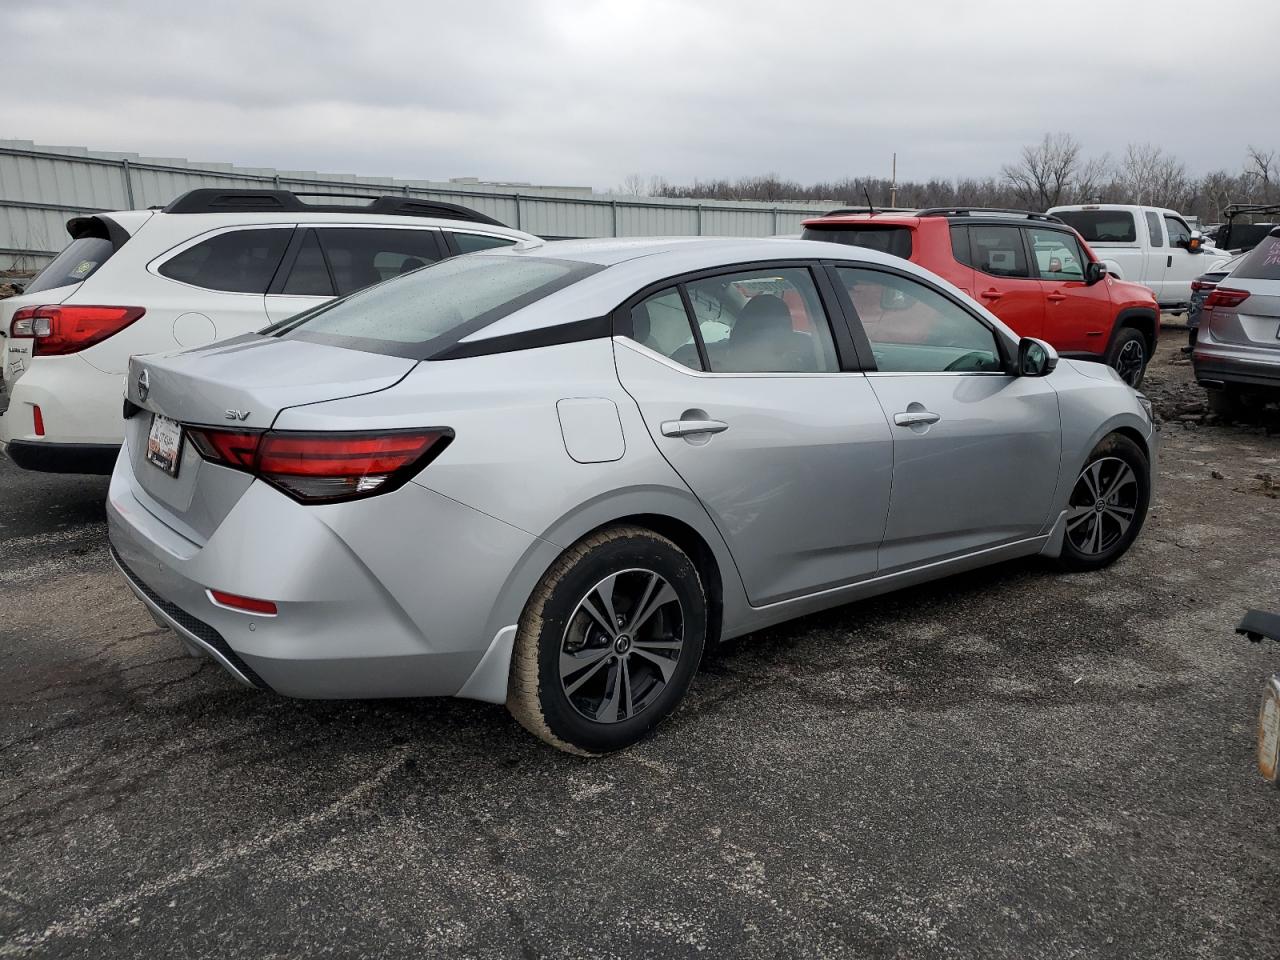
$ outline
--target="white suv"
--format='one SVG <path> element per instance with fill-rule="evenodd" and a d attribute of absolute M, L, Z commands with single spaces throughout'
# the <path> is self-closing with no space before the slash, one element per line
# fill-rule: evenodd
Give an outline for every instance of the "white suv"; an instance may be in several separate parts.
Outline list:
<path fill-rule="evenodd" d="M 122 401 L 129 356 L 203 345 L 260 328 L 359 289 L 448 257 L 536 238 L 462 206 L 401 196 L 354 198 L 320 204 L 301 199 L 321 195 L 272 190 L 198 189 L 185 194 L 162 209 L 79 216 L 67 222 L 72 241 L 19 296 L 0 301 L 0 334 L 7 334 L 0 356 L 0 392 L 9 389 L 8 408 L 0 417 L 0 437 L 11 460 L 28 469 L 78 473 L 109 473 L 123 437 Z"/>

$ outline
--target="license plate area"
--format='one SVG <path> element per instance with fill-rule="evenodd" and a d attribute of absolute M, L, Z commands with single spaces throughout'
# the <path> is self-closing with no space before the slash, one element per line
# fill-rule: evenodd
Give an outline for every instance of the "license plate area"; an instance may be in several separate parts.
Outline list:
<path fill-rule="evenodd" d="M 145 456 L 147 461 L 172 477 L 177 477 L 180 463 L 183 436 L 181 426 L 176 420 L 154 413 L 149 430 Z"/>

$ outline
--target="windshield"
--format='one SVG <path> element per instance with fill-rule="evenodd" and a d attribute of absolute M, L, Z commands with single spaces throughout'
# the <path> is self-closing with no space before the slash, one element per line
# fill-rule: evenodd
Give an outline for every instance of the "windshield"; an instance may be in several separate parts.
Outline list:
<path fill-rule="evenodd" d="M 383 282 L 263 330 L 263 334 L 308 340 L 372 352 L 425 359 L 471 333 L 603 268 L 593 264 L 553 259 L 480 254 L 452 259 Z"/>
<path fill-rule="evenodd" d="M 1054 215 L 1076 229 L 1088 243 L 1134 243 L 1137 239 L 1134 217 L 1130 212 L 1121 210 L 1082 210 L 1078 211 L 1058 211 Z"/>
<path fill-rule="evenodd" d="M 95 237 L 82 237 L 74 240 L 26 286 L 25 293 L 34 293 L 81 282 L 93 274 L 115 252 L 111 240 Z"/>
<path fill-rule="evenodd" d="M 807 227 L 803 230 L 802 239 L 832 242 L 868 248 L 909 260 L 912 252 L 912 229 L 905 226 L 872 226 L 834 225 L 830 227 Z"/>

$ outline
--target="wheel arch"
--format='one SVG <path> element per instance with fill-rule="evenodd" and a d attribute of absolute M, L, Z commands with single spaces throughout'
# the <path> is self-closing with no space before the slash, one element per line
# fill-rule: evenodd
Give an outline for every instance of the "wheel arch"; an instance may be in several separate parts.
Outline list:
<path fill-rule="evenodd" d="M 1120 310 L 1117 314 L 1108 344 L 1106 355 L 1110 356 L 1111 350 L 1123 330 L 1134 329 L 1141 333 L 1146 343 L 1149 358 L 1154 355 L 1158 336 L 1158 312 L 1146 307 L 1128 307 Z"/>

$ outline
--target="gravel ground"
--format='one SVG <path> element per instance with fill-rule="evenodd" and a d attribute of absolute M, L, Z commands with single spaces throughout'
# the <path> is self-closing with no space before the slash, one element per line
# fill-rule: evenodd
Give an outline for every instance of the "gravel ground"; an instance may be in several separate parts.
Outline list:
<path fill-rule="evenodd" d="M 556 754 L 523 733 L 500 708 L 459 701 L 297 702 L 243 689 L 155 626 L 108 565 L 100 479 L 42 477 L 0 468 L 0 956 L 116 957 L 433 956 L 1259 957 L 1276 957 L 1280 796 L 1255 773 L 1252 727 L 1260 689 L 1280 655 L 1233 637 L 1232 628 L 1246 605 L 1280 606 L 1280 524 L 1271 477 L 1280 476 L 1280 440 L 1261 426 L 1226 426 L 1201 418 L 1165 423 L 1159 494 L 1144 533 L 1126 559 L 1103 573 L 1063 577 L 1037 562 L 1018 562 L 812 617 L 725 645 L 707 660 L 684 709 L 641 747 L 595 762 Z M 1170 334 L 1152 367 L 1150 390 L 1168 417 L 1197 394 Z"/>

